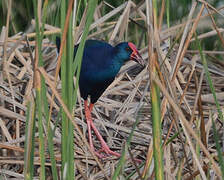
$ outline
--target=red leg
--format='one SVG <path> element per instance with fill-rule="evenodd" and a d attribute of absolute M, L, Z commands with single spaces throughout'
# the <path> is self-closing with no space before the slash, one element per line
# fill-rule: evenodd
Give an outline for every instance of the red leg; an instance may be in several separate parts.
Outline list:
<path fill-rule="evenodd" d="M 91 114 L 94 104 L 90 103 L 89 108 Z"/>
<path fill-rule="evenodd" d="M 100 154 L 95 151 L 93 143 L 91 128 L 91 121 L 92 123 L 91 113 L 88 107 L 88 102 L 86 101 L 84 101 L 84 105 L 85 113 L 87 124 L 88 134 L 90 147 L 95 154 L 99 157 L 102 158 Z"/>
<path fill-rule="evenodd" d="M 89 141 L 91 149 L 95 152 L 97 156 L 101 158 L 105 156 L 100 155 L 97 151 L 96 153 L 95 151 L 92 138 L 91 127 L 95 133 L 101 144 L 102 148 L 99 152 L 105 152 L 107 154 L 116 155 L 114 156 L 120 157 L 120 154 L 112 151 L 108 146 L 97 129 L 94 124 L 92 120 L 91 113 L 91 112 L 93 108 L 94 104 L 90 103 L 89 107 L 88 108 L 88 103 L 86 99 L 84 102 L 85 112 L 85 114 L 87 122 L 88 132 L 89 137 Z"/>

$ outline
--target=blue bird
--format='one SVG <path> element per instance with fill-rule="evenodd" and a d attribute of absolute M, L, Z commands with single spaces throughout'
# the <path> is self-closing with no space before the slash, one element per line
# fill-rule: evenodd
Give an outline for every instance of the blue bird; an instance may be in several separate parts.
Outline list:
<path fill-rule="evenodd" d="M 84 100 L 84 105 L 85 115 L 87 123 L 89 143 L 92 150 L 100 158 L 105 157 L 99 152 L 104 152 L 109 155 L 110 154 L 115 156 L 120 157 L 120 154 L 111 150 L 108 146 L 95 126 L 92 119 L 91 113 L 94 105 L 106 89 L 114 80 L 120 69 L 123 64 L 129 60 L 133 60 L 143 66 L 144 66 L 143 60 L 136 47 L 133 43 L 129 42 L 122 42 L 115 46 L 111 46 L 111 45 L 105 42 L 96 40 L 87 40 L 85 43 L 80 74 L 79 85 L 80 92 L 81 96 Z M 101 143 L 102 149 L 96 153 L 93 143 L 91 129 L 94 131 L 97 137 Z M 60 38 L 56 37 L 56 45 L 59 53 L 60 43 Z M 78 48 L 78 44 L 74 48 L 74 57 Z M 90 103 L 88 103 L 87 98 L 90 97 Z"/>

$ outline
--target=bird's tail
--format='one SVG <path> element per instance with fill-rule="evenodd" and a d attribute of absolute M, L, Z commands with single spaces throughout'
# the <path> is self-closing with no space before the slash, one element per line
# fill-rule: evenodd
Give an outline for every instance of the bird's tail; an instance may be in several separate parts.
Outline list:
<path fill-rule="evenodd" d="M 56 36 L 56 45 L 58 53 L 59 53 L 60 49 L 61 40 L 60 37 Z"/>
<path fill-rule="evenodd" d="M 60 37 L 56 36 L 56 40 L 57 54 L 57 59 L 59 55 L 61 41 Z M 59 76 L 61 80 L 61 69 L 60 67 Z"/>

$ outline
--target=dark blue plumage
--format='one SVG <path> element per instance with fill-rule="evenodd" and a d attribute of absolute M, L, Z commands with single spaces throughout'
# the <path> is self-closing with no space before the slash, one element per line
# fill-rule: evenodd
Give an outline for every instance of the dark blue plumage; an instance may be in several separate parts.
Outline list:
<path fill-rule="evenodd" d="M 94 40 L 87 40 L 85 44 L 81 69 L 80 76 L 79 85 L 81 96 L 85 101 L 89 95 L 92 103 L 95 103 L 105 90 L 113 81 L 115 77 L 119 71 L 122 65 L 128 60 L 129 60 L 132 52 L 132 49 L 129 47 L 128 42 L 123 42 L 114 47 L 107 43 L 102 41 Z M 60 45 L 60 39 L 56 37 L 56 44 L 59 51 Z M 78 48 L 78 44 L 74 48 L 74 57 Z"/>
<path fill-rule="evenodd" d="M 87 40 L 85 44 L 80 74 L 79 85 L 81 96 L 84 100 L 85 114 L 87 122 L 88 133 L 89 137 L 89 141 L 91 149 L 96 153 L 96 155 L 102 158 L 104 156 L 99 153 L 95 151 L 92 138 L 91 129 L 94 131 L 97 137 L 100 141 L 103 149 L 99 152 L 104 152 L 107 154 L 111 154 L 120 157 L 120 154 L 111 150 L 110 149 L 104 140 L 95 126 L 92 120 L 91 112 L 94 104 L 99 98 L 105 90 L 113 81 L 115 77 L 124 63 L 130 59 L 135 61 L 142 65 L 144 64 L 142 59 L 134 44 L 127 42 L 123 42 L 119 44 L 114 47 L 109 44 L 108 43 L 96 40 Z M 60 39 L 56 37 L 56 44 L 59 52 L 60 44 Z M 74 48 L 74 57 L 76 53 L 78 48 L 78 44 Z M 89 95 L 91 103 L 88 105 L 87 99 Z"/>

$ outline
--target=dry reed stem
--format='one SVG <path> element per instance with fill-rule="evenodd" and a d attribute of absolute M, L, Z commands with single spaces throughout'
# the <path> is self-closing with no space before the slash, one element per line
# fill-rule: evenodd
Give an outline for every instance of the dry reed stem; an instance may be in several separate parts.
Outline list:
<path fill-rule="evenodd" d="M 173 26 L 167 29 L 161 31 L 160 33 L 162 38 L 160 39 L 164 40 L 168 38 L 169 37 L 171 37 L 177 34 L 175 33 L 178 32 L 178 28 L 179 29 L 186 25 L 188 22 L 184 22 L 184 23 Z M 201 20 L 207 17 L 208 16 L 210 15 L 208 14 L 206 14 L 202 16 L 201 15 L 200 20 Z M 221 7 L 217 10 L 218 12 L 224 9 L 224 5 L 223 7 Z M 196 21 L 196 17 L 195 19 L 193 19 L 189 22 L 192 23 Z M 215 14 L 217 13 L 213 11 L 211 14 Z M 171 32 L 174 34 L 169 34 Z"/>
<path fill-rule="evenodd" d="M 128 62 L 121 70 L 118 76 L 96 104 L 93 112 L 94 116 L 94 122 L 104 136 L 109 138 L 107 140 L 113 149 L 120 151 L 124 142 L 131 130 L 131 126 L 135 121 L 135 116 L 138 106 L 142 106 L 140 113 L 140 121 L 133 138 L 132 143 L 132 152 L 144 159 L 148 156 L 147 161 L 151 161 L 150 147 L 152 136 L 152 131 L 150 121 L 151 115 L 149 110 L 150 106 L 150 96 L 147 86 L 149 80 L 149 76 L 146 68 L 136 75 L 133 68 L 134 62 Z M 1 129 L 4 129 L 5 139 L 0 145 L 4 153 L 14 152 L 21 153 L 24 151 L 23 146 L 25 138 L 24 135 L 24 126 L 26 111 L 26 105 L 30 98 L 32 93 L 33 83 L 33 71 L 31 67 L 33 62 L 29 54 L 24 48 L 27 43 L 23 40 L 15 41 L 16 39 L 25 38 L 19 34 L 8 38 L 6 48 L 8 52 L 7 61 L 7 69 L 12 87 L 6 79 L 0 79 L 0 103 L 2 103 L 0 109 Z M 199 89 L 195 87 L 192 77 L 193 73 L 202 73 L 203 67 L 199 61 L 198 51 L 188 50 L 183 42 L 182 49 L 186 48 L 186 52 L 180 65 L 175 83 L 176 88 L 169 92 L 178 95 L 176 103 L 183 100 L 179 107 L 186 111 L 185 118 L 190 119 L 199 115 L 200 111 L 194 105 L 199 95 Z M 123 18 L 124 25 L 120 25 L 113 40 L 122 39 L 122 34 L 129 34 L 129 24 L 133 22 L 129 18 L 133 20 L 145 22 L 147 24 L 146 20 L 149 15 L 145 15 L 145 1 L 136 5 L 130 0 L 130 9 L 126 8 L 127 2 L 117 7 L 104 16 L 98 13 L 91 27 L 94 32 L 91 32 L 88 37 L 99 38 L 105 36 L 110 37 L 113 32 L 113 28 L 119 20 L 108 21 L 109 18 L 117 16 L 119 13 L 125 14 Z M 86 177 L 102 178 L 105 176 L 102 170 L 96 167 L 97 163 L 91 156 L 85 148 L 87 147 L 75 131 L 76 157 L 81 160 L 77 162 L 79 167 L 77 167 L 83 178 L 85 174 L 91 175 Z M 216 111 L 211 116 L 211 111 L 215 111 L 214 101 L 211 94 L 207 89 L 207 85 L 204 77 L 199 86 L 202 90 L 201 99 L 202 99 L 205 122 L 207 149 L 212 157 L 216 152 L 211 141 L 212 117 L 216 121 L 219 119 Z M 180 165 L 177 158 L 182 158 L 181 153 L 182 152 L 180 140 L 176 138 L 166 146 L 164 144 L 164 152 L 166 161 L 165 166 L 165 171 L 166 177 L 174 177 L 178 172 L 178 166 L 183 166 L 183 177 L 188 179 L 190 174 L 185 171 L 186 163 L 184 159 Z M 174 26 L 168 29 L 163 29 L 159 32 L 161 38 L 157 43 L 161 41 L 161 45 L 157 45 L 158 54 L 160 59 L 165 59 L 161 72 L 163 75 L 167 86 L 173 87 L 165 78 L 169 76 L 174 66 L 171 62 L 176 55 L 166 56 L 167 51 L 162 45 L 165 43 L 164 38 L 168 38 L 176 34 L 177 29 L 187 24 L 186 23 Z M 55 120 L 59 105 L 58 100 L 51 101 L 49 98 L 52 93 L 51 88 L 48 88 L 48 103 L 53 103 L 53 108 L 51 120 L 51 127 L 56 129 L 54 138 L 57 161 L 57 166 L 60 166 L 60 122 L 55 128 Z M 47 38 L 43 40 L 43 49 L 48 50 L 43 52 L 44 60 L 46 63 L 46 71 L 49 71 L 48 77 L 52 83 L 55 79 L 50 71 L 55 70 L 56 54 L 54 45 L 50 44 Z M 217 67 L 209 66 L 209 70 L 216 88 L 218 100 L 223 107 L 223 94 L 222 90 L 224 82 L 224 74 L 222 70 L 223 65 L 216 63 Z M 79 94 L 74 120 L 82 129 L 82 133 L 86 133 L 86 125 L 84 121 L 82 102 Z M 168 111 L 163 110 L 164 116 L 163 121 L 164 127 L 163 138 L 168 134 L 167 139 L 176 132 L 175 128 L 169 128 L 171 116 Z M 101 162 L 102 167 L 108 176 L 112 174 L 118 160 L 111 158 Z M 14 163 L 23 164 L 23 160 L 13 160 L 14 156 L 0 156 L 0 164 L 5 164 L 10 168 Z M 60 33 L 60 29 L 46 24 L 44 34 L 48 35 Z M 3 29 L 0 38 L 0 56 L 3 55 L 5 33 Z M 208 33 L 198 34 L 199 39 L 207 38 L 218 34 L 215 30 Z M 148 57 L 147 46 L 145 43 L 140 51 L 145 61 Z M 222 51 L 208 51 L 204 50 L 203 53 L 216 54 L 224 55 Z M 199 160 L 206 164 L 209 162 L 208 153 L 206 157 L 201 156 Z M 189 146 L 187 143 L 184 148 L 189 159 L 190 153 Z M 211 166 L 208 170 L 214 170 L 218 176 L 219 174 L 217 166 Z M 191 138 L 195 139 L 192 130 L 187 128 L 187 132 Z M 29 42 L 31 49 L 31 54 L 33 54 L 34 41 Z M 28 38 L 37 36 L 32 32 L 27 34 Z M 161 108 L 167 107 L 169 111 L 171 103 L 167 101 L 166 105 Z M 208 14 L 199 17 L 198 21 L 210 15 Z M 213 10 L 209 14 L 217 13 L 221 9 Z M 191 18 L 189 23 L 196 22 L 196 19 Z M 200 171 L 196 171 L 191 174 L 196 176 Z M 223 29 L 217 27 L 218 31 L 222 33 Z M 60 91 L 60 83 L 55 90 Z M 147 156 L 147 146 L 150 153 Z M 196 54 L 192 59 L 191 53 Z M 14 94 L 14 100 L 12 97 L 11 90 Z M 194 41 L 194 38 L 190 38 L 190 42 Z M 35 133 L 35 137 L 38 138 L 38 133 Z M 46 153 L 47 160 L 50 154 Z M 191 124 L 187 123 L 193 127 L 195 122 Z M 222 128 L 218 122 L 217 127 Z M 128 172 L 128 167 L 123 170 Z M 176 52 L 175 46 L 172 51 Z M 38 152 L 35 153 L 38 159 Z M 189 28 L 187 32 L 193 30 Z M 39 143 L 35 141 L 35 146 Z M 200 167 L 204 169 L 205 165 Z M 102 3 L 99 8 L 103 7 Z M 15 131 L 11 130 L 16 127 Z M 142 99 L 141 103 L 138 99 Z M 139 172 L 143 172 L 142 168 Z M 133 177 L 137 178 L 137 174 Z M 143 94 L 145 88 L 147 89 Z M 20 142 L 21 147 L 18 146 Z"/>
<path fill-rule="evenodd" d="M 123 24 L 122 24 L 124 21 L 125 15 L 128 14 L 129 11 L 131 7 L 131 4 L 129 0 L 128 2 L 125 9 L 124 10 L 117 23 L 116 24 L 116 25 L 112 34 L 109 41 L 111 43 L 115 40 L 115 36 L 117 35 L 119 29 L 121 29 L 121 24 L 123 28 Z"/>
<path fill-rule="evenodd" d="M 179 70 L 179 65 L 181 64 L 184 53 L 185 55 L 184 48 L 186 49 L 188 46 L 188 45 L 186 42 L 184 45 L 185 39 L 186 41 L 188 31 L 190 27 L 189 28 L 190 24 L 190 20 L 191 20 L 196 7 L 197 3 L 196 1 L 193 1 L 192 5 L 188 18 L 184 31 L 182 37 L 179 47 L 178 52 L 176 56 L 174 67 L 172 72 L 171 73 L 171 78 L 173 82 L 176 78 L 177 71 Z M 200 13 L 199 13 L 195 22 L 194 21 L 194 25 L 195 23 L 194 28 L 195 26 L 194 30 L 195 30 L 197 24 L 201 15 Z M 191 39 L 191 37 L 194 31 L 193 30 L 193 27 L 191 33 L 189 33 L 188 38 L 189 39 Z M 201 14 L 203 9 L 204 8 L 201 8 Z"/>
<path fill-rule="evenodd" d="M 223 48 L 224 46 L 224 40 L 219 30 L 218 31 L 218 27 L 217 27 L 214 19 L 212 15 L 211 14 L 210 10 L 208 6 L 208 4 L 206 4 L 206 8 L 211 19 L 213 26 L 215 29 L 217 33 L 217 35 L 218 35 L 220 40 L 221 40 Z"/>
<path fill-rule="evenodd" d="M 204 179 L 205 178 L 206 180 L 206 177 L 203 170 L 202 169 L 199 161 L 198 160 L 197 155 L 196 157 L 195 151 L 192 145 L 192 143 L 189 136 L 188 132 L 188 130 L 195 139 L 200 146 L 203 151 L 209 159 L 213 165 L 218 176 L 219 175 L 221 178 L 221 172 L 219 168 L 208 151 L 202 143 L 201 141 L 195 133 L 193 129 L 190 126 L 183 113 L 182 112 L 173 100 L 169 94 L 162 85 L 156 77 L 153 77 L 153 79 L 155 82 L 160 88 L 160 89 L 166 97 L 167 98 L 169 102 L 178 114 L 180 117 L 181 122 L 183 130 L 185 131 L 185 134 L 188 140 L 187 142 L 188 142 L 191 147 L 191 152 L 192 152 L 198 166 L 200 172 Z"/>

